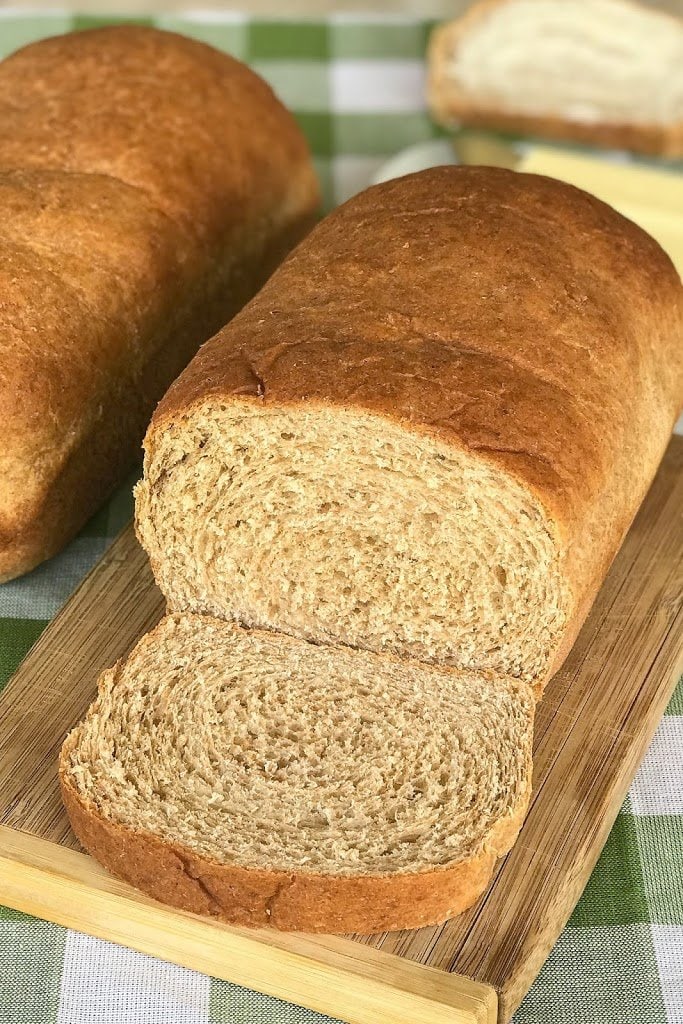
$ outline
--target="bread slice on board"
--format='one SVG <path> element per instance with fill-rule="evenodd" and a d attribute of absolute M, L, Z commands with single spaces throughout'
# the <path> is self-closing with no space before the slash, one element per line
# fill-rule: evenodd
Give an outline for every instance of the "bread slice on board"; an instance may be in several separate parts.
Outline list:
<path fill-rule="evenodd" d="M 479 0 L 460 18 L 436 29 L 429 45 L 428 101 L 436 119 L 446 125 L 461 123 L 672 157 L 683 156 L 683 19 L 628 0 Z"/>
<path fill-rule="evenodd" d="M 59 550 L 87 520 L 134 463 L 154 405 L 201 344 L 246 302 L 314 221 L 319 191 L 303 134 L 268 86 L 243 64 L 199 42 L 155 29 L 129 25 L 74 33 L 30 44 L 0 63 L 0 403 L 2 426 L 0 449 L 0 581 L 22 574 Z"/>
<path fill-rule="evenodd" d="M 522 823 L 530 794 L 533 697 L 525 683 L 422 666 L 349 649 L 315 645 L 276 634 L 247 630 L 202 616 L 170 616 L 140 642 L 127 661 L 102 675 L 97 701 L 64 744 L 60 764 L 62 791 L 73 826 L 83 845 L 115 874 L 162 901 L 237 924 L 310 931 L 371 932 L 436 923 L 468 908 L 484 889 L 497 857 L 508 851 Z"/>
<path fill-rule="evenodd" d="M 171 610 L 206 613 L 319 641 L 336 642 L 459 668 L 521 677 L 539 689 L 564 658 L 657 469 L 683 398 L 683 286 L 669 258 L 648 234 L 587 193 L 550 178 L 485 167 L 441 167 L 367 189 L 325 219 L 283 264 L 253 301 L 201 350 L 158 407 L 147 435 L 144 478 L 137 490 L 137 530 Z"/>

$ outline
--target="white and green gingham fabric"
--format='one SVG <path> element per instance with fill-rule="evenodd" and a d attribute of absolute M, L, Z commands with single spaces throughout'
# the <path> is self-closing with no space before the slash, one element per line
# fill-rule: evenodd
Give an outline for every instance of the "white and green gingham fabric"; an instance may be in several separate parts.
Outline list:
<path fill-rule="evenodd" d="M 683 683 L 663 719 L 589 884 L 566 929 L 514 1019 L 520 1024 L 683 1024 Z M 202 39 L 247 61 L 266 77 L 297 116 L 308 137 L 329 206 L 363 188 L 383 161 L 402 148 L 438 135 L 423 110 L 423 52 L 430 25 L 420 20 L 367 15 L 333 16 L 323 21 L 255 20 L 239 13 L 209 12 L 156 17 L 147 21 Z M 0 1024 L 319 1024 L 329 1018 L 0 907 Z M 130 482 L 90 523 L 64 553 L 23 579 L 0 586 L 0 687 L 5 682 L 44 627 L 130 516 Z M 35 14 L 0 8 L 0 56 L 41 37 L 112 20 L 55 13 Z"/>

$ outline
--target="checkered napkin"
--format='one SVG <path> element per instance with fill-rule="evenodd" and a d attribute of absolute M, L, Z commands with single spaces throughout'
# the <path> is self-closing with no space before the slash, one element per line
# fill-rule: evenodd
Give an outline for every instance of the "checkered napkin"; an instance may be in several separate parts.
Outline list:
<path fill-rule="evenodd" d="M 680 685 L 636 778 L 595 871 L 563 935 L 514 1019 L 518 1024 L 683 1024 L 683 689 Z M 148 18 L 149 22 L 199 38 L 246 60 L 269 81 L 298 118 L 310 142 L 329 207 L 364 187 L 385 159 L 402 148 L 438 135 L 423 110 L 423 52 L 430 26 L 423 21 L 375 16 L 343 16 L 317 22 L 255 20 L 229 12 Z M 248 1024 L 319 1024 L 329 1018 L 0 907 L 0 1024 Z M 5 682 L 42 630 L 129 517 L 131 509 L 130 481 L 62 554 L 23 579 L 0 586 L 0 686 Z M 103 23 L 101 19 L 60 14 L 35 15 L 0 8 L 0 56 L 43 36 Z"/>

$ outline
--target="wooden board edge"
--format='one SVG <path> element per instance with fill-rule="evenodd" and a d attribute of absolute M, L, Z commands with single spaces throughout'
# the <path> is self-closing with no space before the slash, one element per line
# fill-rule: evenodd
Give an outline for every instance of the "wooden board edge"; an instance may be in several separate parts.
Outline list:
<path fill-rule="evenodd" d="M 662 681 L 655 704 L 656 711 L 647 718 L 642 719 L 637 734 L 632 735 L 633 740 L 628 759 L 621 762 L 622 768 L 618 783 L 611 792 L 611 805 L 603 814 L 580 873 L 566 879 L 564 886 L 556 892 L 557 902 L 569 908 L 566 920 L 553 932 L 547 931 L 542 942 L 536 937 L 518 962 L 522 968 L 509 974 L 504 984 L 498 988 L 499 1004 L 499 1024 L 508 1024 L 540 972 L 563 931 L 567 926 L 572 913 L 580 898 L 600 857 L 632 784 L 633 780 L 663 718 L 667 707 L 679 682 L 683 677 L 683 643 L 678 648 L 671 668 L 660 676 Z M 683 624 L 683 608 L 674 618 L 669 633 L 680 636 L 679 626 Z M 654 659 L 648 673 L 660 675 L 654 671 L 658 659 Z M 615 745 L 619 738 L 615 735 Z"/>
<path fill-rule="evenodd" d="M 146 573 L 149 577 L 150 589 L 153 593 L 153 602 L 160 610 L 152 616 L 150 630 L 163 615 L 163 597 L 155 587 L 147 556 L 136 538 L 134 520 L 131 516 L 117 534 L 108 540 L 108 545 L 102 554 L 80 580 L 74 589 L 53 615 L 0 689 L 0 697 L 5 697 L 13 685 L 18 685 L 15 681 L 32 671 L 34 659 L 39 658 L 44 648 L 52 651 L 55 633 L 58 637 L 63 629 L 63 620 L 70 621 L 83 607 L 87 609 L 92 599 L 91 590 L 95 580 L 103 590 L 108 589 L 111 581 L 117 577 L 122 566 L 131 563 L 131 558 L 135 558 L 134 573 Z M 147 631 L 143 625 L 140 636 Z"/>
<path fill-rule="evenodd" d="M 432 968 L 339 937 L 302 935 L 237 929 L 157 903 L 105 872 L 91 857 L 6 826 L 0 826 L 0 901 L 9 907 L 74 929 L 341 1019 L 353 1024 L 497 1024 L 498 996 L 491 986 Z"/>

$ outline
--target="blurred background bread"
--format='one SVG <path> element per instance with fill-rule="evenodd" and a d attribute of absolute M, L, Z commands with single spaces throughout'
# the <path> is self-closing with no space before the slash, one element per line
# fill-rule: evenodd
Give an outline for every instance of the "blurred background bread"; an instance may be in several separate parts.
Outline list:
<path fill-rule="evenodd" d="M 617 148 L 670 157 L 683 156 L 683 20 L 631 0 L 479 0 L 462 17 L 435 30 L 429 49 L 429 102 L 435 118 L 444 125 L 461 123 Z"/>
<path fill-rule="evenodd" d="M 0 581 L 25 572 L 61 548 L 105 499 L 134 460 L 153 406 L 201 343 L 240 308 L 312 222 L 318 203 L 318 189 L 305 141 L 293 119 L 262 80 L 241 63 L 198 42 L 153 29 L 125 26 L 67 35 L 28 46 L 0 64 L 0 398 L 3 434 L 0 450 Z"/>

